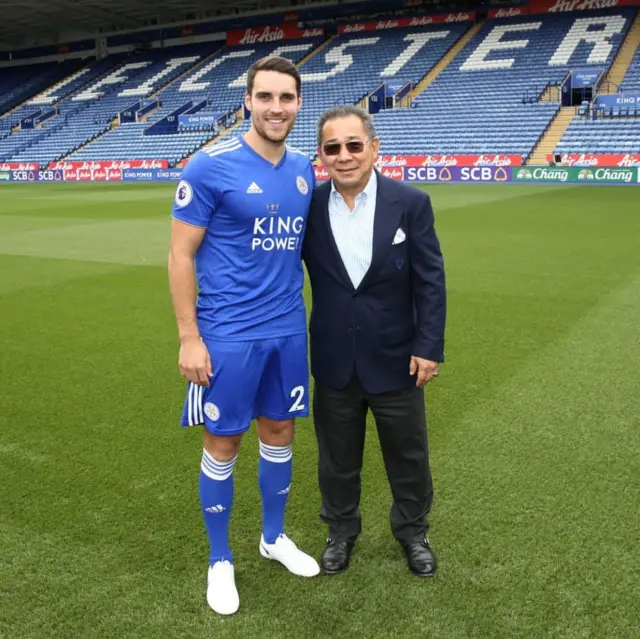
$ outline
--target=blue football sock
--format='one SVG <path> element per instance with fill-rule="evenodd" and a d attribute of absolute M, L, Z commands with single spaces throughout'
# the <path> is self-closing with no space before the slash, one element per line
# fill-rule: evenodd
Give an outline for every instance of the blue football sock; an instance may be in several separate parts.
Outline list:
<path fill-rule="evenodd" d="M 284 515 L 292 477 L 292 450 L 291 445 L 282 447 L 270 446 L 260 442 L 259 479 L 259 485 L 262 497 L 263 525 L 263 535 L 266 543 L 273 544 L 284 530 Z"/>
<path fill-rule="evenodd" d="M 229 523 L 233 500 L 234 487 L 233 478 L 233 469 L 237 456 L 229 461 L 221 462 L 214 459 L 207 451 L 203 449 L 199 484 L 201 505 L 206 529 L 210 545 L 210 565 L 222 560 L 233 561 L 233 555 L 229 548 L 228 535 Z"/>

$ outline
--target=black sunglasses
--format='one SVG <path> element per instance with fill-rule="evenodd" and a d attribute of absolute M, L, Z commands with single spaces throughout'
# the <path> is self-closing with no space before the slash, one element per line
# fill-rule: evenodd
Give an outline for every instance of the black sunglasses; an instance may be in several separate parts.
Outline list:
<path fill-rule="evenodd" d="M 350 154 L 357 154 L 362 152 L 366 141 L 356 140 L 345 142 L 344 145 L 345 147 Z M 340 154 L 343 144 L 338 142 L 331 142 L 333 143 L 328 143 L 323 146 L 323 151 L 326 156 L 336 156 Z"/>

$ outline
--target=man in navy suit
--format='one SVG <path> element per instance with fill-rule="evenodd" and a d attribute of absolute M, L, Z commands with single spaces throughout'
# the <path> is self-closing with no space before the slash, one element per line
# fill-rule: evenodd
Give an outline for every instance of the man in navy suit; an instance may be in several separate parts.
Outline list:
<path fill-rule="evenodd" d="M 370 116 L 354 106 L 334 107 L 321 116 L 318 123 L 318 153 L 331 179 L 315 189 L 307 224 L 303 255 L 311 282 L 313 303 L 310 322 L 311 367 L 315 383 L 313 407 L 319 454 L 319 483 L 322 496 L 321 519 L 328 525 L 329 534 L 321 562 L 325 573 L 334 574 L 346 571 L 354 544 L 361 530 L 360 501 L 362 464 L 367 412 L 371 410 L 376 423 L 384 461 L 393 496 L 390 518 L 392 532 L 404 549 L 410 571 L 417 576 L 433 576 L 438 562 L 426 536 L 433 493 L 428 450 L 424 386 L 438 375 L 439 364 L 443 361 L 446 303 L 444 266 L 429 196 L 418 189 L 387 179 L 374 168 L 380 143 Z"/>

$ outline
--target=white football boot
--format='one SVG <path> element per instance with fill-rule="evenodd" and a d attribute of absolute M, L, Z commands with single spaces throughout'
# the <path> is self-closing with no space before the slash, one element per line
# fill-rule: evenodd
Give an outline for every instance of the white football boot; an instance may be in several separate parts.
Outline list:
<path fill-rule="evenodd" d="M 223 615 L 230 615 L 235 613 L 239 607 L 239 596 L 235 585 L 234 568 L 233 564 L 226 560 L 217 562 L 208 568 L 207 591 L 207 604 L 217 613 Z"/>
<path fill-rule="evenodd" d="M 298 549 L 295 543 L 283 533 L 282 533 L 273 544 L 267 544 L 261 535 L 259 550 L 261 555 L 268 559 L 278 561 L 288 569 L 292 573 L 299 576 L 308 577 L 312 577 L 318 575 L 320 571 L 319 565 L 314 558 Z"/>

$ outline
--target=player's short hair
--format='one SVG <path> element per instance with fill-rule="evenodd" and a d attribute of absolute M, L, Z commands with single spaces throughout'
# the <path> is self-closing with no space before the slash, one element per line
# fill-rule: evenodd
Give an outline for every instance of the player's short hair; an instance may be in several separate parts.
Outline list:
<path fill-rule="evenodd" d="M 286 58 L 278 56 L 266 56 L 255 62 L 249 69 L 247 77 L 247 93 L 252 94 L 255 76 L 260 71 L 274 71 L 288 75 L 294 78 L 296 85 L 296 90 L 298 97 L 301 93 L 301 80 L 299 70 L 292 61 Z"/>
<path fill-rule="evenodd" d="M 372 140 L 378 137 L 372 117 L 362 109 L 354 105 L 347 104 L 333 107 L 324 112 L 317 121 L 317 142 L 320 147 L 322 140 L 322 134 L 324 126 L 328 121 L 355 115 L 362 121 L 367 137 Z"/>

